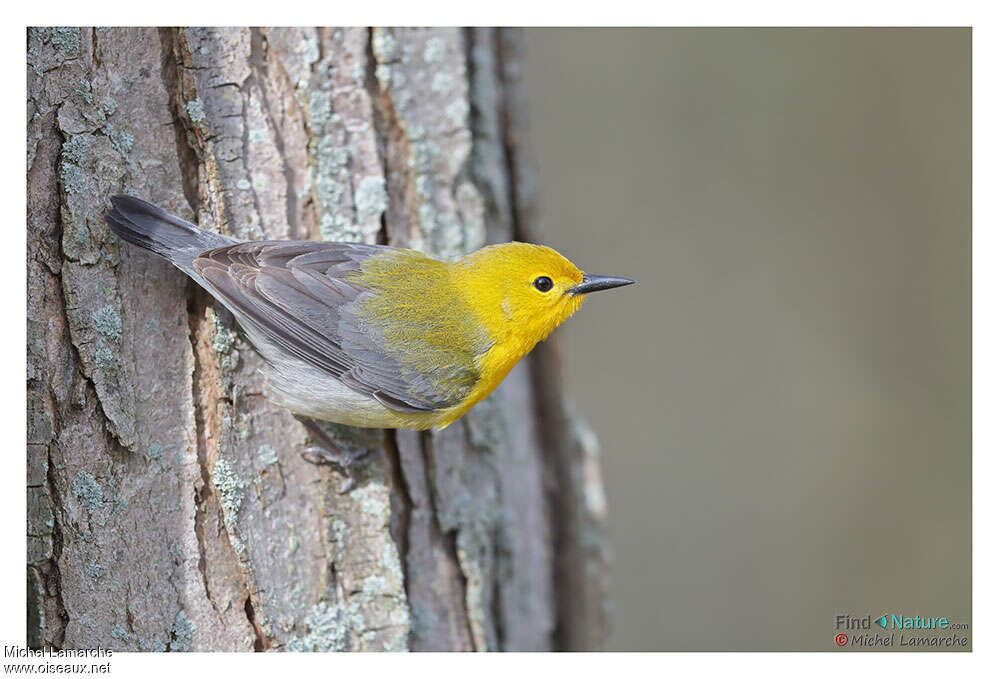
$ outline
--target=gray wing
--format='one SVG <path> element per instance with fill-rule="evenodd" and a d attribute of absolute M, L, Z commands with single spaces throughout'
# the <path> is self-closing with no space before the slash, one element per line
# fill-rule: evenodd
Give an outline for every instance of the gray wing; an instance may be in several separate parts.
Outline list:
<path fill-rule="evenodd" d="M 377 399 L 387 407 L 400 411 L 427 412 L 456 405 L 461 395 L 442 396 L 404 377 L 404 370 L 376 342 L 355 326 L 352 305 L 367 290 L 357 282 L 345 279 L 345 275 L 358 271 L 364 259 L 387 250 L 388 246 L 300 241 L 256 241 L 236 244 L 203 252 L 193 264 L 217 297 L 272 342 L 290 354 L 334 377 L 353 390 Z"/>

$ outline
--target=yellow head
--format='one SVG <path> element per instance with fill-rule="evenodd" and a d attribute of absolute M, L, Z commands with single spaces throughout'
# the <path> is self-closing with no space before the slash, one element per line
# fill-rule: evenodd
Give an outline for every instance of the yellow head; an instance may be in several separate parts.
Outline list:
<path fill-rule="evenodd" d="M 494 341 L 517 345 L 523 355 L 578 309 L 587 293 L 633 283 L 628 279 L 584 274 L 578 267 L 554 250 L 544 246 L 515 242 L 485 247 L 452 264 L 452 280 L 488 329 Z"/>

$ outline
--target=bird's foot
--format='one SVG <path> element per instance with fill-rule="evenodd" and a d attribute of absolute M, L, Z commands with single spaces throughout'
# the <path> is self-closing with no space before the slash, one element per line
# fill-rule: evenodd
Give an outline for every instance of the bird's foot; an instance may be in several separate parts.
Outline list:
<path fill-rule="evenodd" d="M 373 452 L 371 449 L 354 446 L 346 446 L 339 442 L 333 441 L 313 419 L 300 416 L 298 418 L 306 428 L 314 442 L 318 444 L 307 448 L 302 451 L 302 458 L 313 464 L 327 464 L 337 466 L 346 477 L 346 482 L 337 492 L 344 495 L 355 487 L 357 479 L 358 465 Z"/>
<path fill-rule="evenodd" d="M 338 494 L 346 494 L 356 486 L 359 463 L 371 455 L 372 451 L 364 448 L 348 449 L 340 448 L 332 449 L 324 447 L 313 446 L 302 450 L 302 458 L 313 464 L 322 465 L 332 465 L 338 467 L 346 477 L 346 482 L 337 490 Z"/>

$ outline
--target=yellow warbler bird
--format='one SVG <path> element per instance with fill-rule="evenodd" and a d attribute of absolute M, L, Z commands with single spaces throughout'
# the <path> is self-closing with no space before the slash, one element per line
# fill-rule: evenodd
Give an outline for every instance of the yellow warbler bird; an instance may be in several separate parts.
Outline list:
<path fill-rule="evenodd" d="M 447 427 L 493 391 L 520 359 L 578 309 L 587 293 L 634 283 L 630 279 L 586 274 L 550 247 L 515 242 L 485 247 L 451 263 L 412 250 L 363 244 L 303 241 L 240 241 L 204 230 L 133 196 L 113 196 L 113 209 L 105 216 L 109 227 L 122 239 L 164 257 L 196 281 L 234 314 L 253 346 L 265 358 L 270 398 L 299 416 L 361 427 L 429 429 Z M 353 460 L 332 449 L 327 455 L 347 469 Z M 322 439 L 321 431 L 311 422 L 310 431 Z"/>

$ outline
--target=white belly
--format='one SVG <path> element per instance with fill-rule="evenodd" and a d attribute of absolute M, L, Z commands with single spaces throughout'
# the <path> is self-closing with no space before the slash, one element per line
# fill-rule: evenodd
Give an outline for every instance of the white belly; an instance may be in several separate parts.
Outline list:
<path fill-rule="evenodd" d="M 268 398 L 296 414 L 331 422 L 360 427 L 391 428 L 398 426 L 398 414 L 373 399 L 346 387 L 340 381 L 317 369 L 296 359 L 286 359 L 274 366 L 267 366 L 263 371 L 267 378 Z"/>
<path fill-rule="evenodd" d="M 250 340 L 267 361 L 261 371 L 267 379 L 266 395 L 272 401 L 298 415 L 351 426 L 375 428 L 393 428 L 399 426 L 399 414 L 387 408 L 376 400 L 350 389 L 334 377 L 284 352 L 263 337 L 248 323 L 243 323 L 244 328 Z"/>

